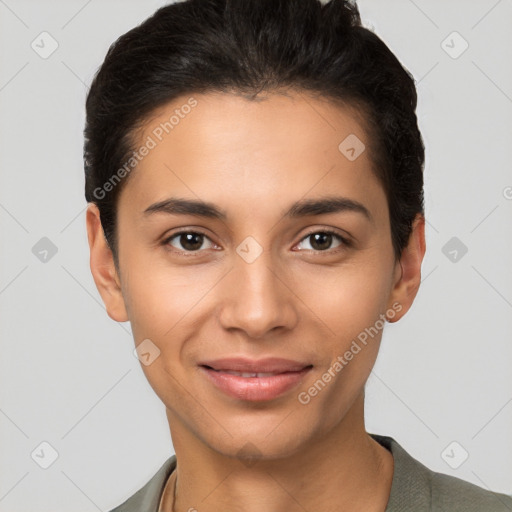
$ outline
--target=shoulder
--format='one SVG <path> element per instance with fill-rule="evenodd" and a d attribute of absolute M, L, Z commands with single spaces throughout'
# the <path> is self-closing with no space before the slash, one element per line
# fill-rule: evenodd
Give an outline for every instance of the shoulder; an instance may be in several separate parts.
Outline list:
<path fill-rule="evenodd" d="M 404 448 L 391 437 L 374 434 L 369 435 L 393 454 L 394 462 L 394 471 L 391 492 L 386 512 L 405 512 L 411 510 L 422 512 L 512 512 L 512 497 L 507 495 L 493 492 L 456 477 L 432 471 L 410 455 Z"/>
<path fill-rule="evenodd" d="M 176 467 L 176 456 L 172 455 L 161 467 L 156 473 L 145 485 L 129 498 L 110 512 L 158 512 L 160 500 L 163 490 L 169 476 Z"/>
<path fill-rule="evenodd" d="M 432 471 L 431 479 L 432 495 L 432 510 L 447 511 L 458 510 L 470 512 L 512 512 L 512 497 L 507 495 L 493 492 L 482 488 L 478 486 L 456 477 Z"/>

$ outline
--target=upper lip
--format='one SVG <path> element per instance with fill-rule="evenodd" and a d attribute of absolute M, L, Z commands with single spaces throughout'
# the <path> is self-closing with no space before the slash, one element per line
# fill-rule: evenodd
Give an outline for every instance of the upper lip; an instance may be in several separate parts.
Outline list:
<path fill-rule="evenodd" d="M 281 358 L 267 358 L 256 360 L 239 357 L 225 358 L 200 362 L 200 366 L 207 366 L 215 370 L 261 373 L 279 373 L 295 371 L 300 371 L 313 365 L 307 363 Z"/>

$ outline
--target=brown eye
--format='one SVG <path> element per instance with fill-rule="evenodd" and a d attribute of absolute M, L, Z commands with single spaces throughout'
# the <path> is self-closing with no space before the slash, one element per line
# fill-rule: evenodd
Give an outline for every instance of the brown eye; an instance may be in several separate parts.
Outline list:
<path fill-rule="evenodd" d="M 326 230 L 319 231 L 313 232 L 307 235 L 302 239 L 301 244 L 305 241 L 309 241 L 309 247 L 305 247 L 306 250 L 311 250 L 321 252 L 325 252 L 343 245 L 348 246 L 351 244 L 346 239 L 342 237 L 338 234 L 332 231 Z M 335 240 L 339 241 L 338 245 L 332 247 L 332 245 Z"/>
<path fill-rule="evenodd" d="M 164 245 L 169 245 L 181 252 L 198 252 L 202 248 L 205 241 L 209 241 L 211 246 L 205 248 L 212 248 L 213 244 L 206 235 L 202 234 L 202 233 L 190 231 L 191 232 L 180 232 L 173 235 L 164 241 Z"/>

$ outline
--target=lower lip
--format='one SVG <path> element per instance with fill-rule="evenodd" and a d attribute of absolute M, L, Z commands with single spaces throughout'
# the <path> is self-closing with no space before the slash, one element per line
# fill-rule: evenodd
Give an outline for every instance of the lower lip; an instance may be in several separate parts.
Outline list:
<path fill-rule="evenodd" d="M 211 369 L 204 367 L 200 367 L 214 385 L 228 395 L 238 399 L 249 401 L 265 401 L 274 399 L 298 385 L 309 371 L 312 367 L 308 367 L 300 371 L 288 372 L 266 377 L 243 377 Z"/>

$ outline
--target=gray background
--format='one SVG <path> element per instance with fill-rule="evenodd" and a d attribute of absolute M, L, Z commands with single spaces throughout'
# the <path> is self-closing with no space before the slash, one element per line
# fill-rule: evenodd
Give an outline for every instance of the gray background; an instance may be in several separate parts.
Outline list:
<path fill-rule="evenodd" d="M 82 158 L 84 103 L 87 87 L 111 43 L 167 1 L 90 0 L 42 1 L 0 0 L 0 341 L 0 512 L 107 511 L 138 490 L 173 452 L 163 406 L 151 390 L 132 351 L 134 346 L 129 323 L 117 324 L 108 317 L 90 274 L 85 226 Z M 359 4 L 364 23 L 382 37 L 418 82 L 419 120 L 427 151 L 425 174 L 427 229 L 427 252 L 423 267 L 423 282 L 414 306 L 399 323 L 386 325 L 381 352 L 367 388 L 367 431 L 393 436 L 409 453 L 434 470 L 454 475 L 498 492 L 512 493 L 512 335 L 512 56 L 512 1 L 387 0 L 361 0 Z M 39 35 L 46 30 L 58 43 L 57 51 L 44 60 L 30 45 L 51 49 L 51 39 Z M 41 258 L 48 241 L 39 241 L 46 236 L 58 250 Z M 50 467 L 52 449 L 40 443 L 48 442 L 59 455 Z M 470 46 L 460 56 L 465 39 Z"/>

